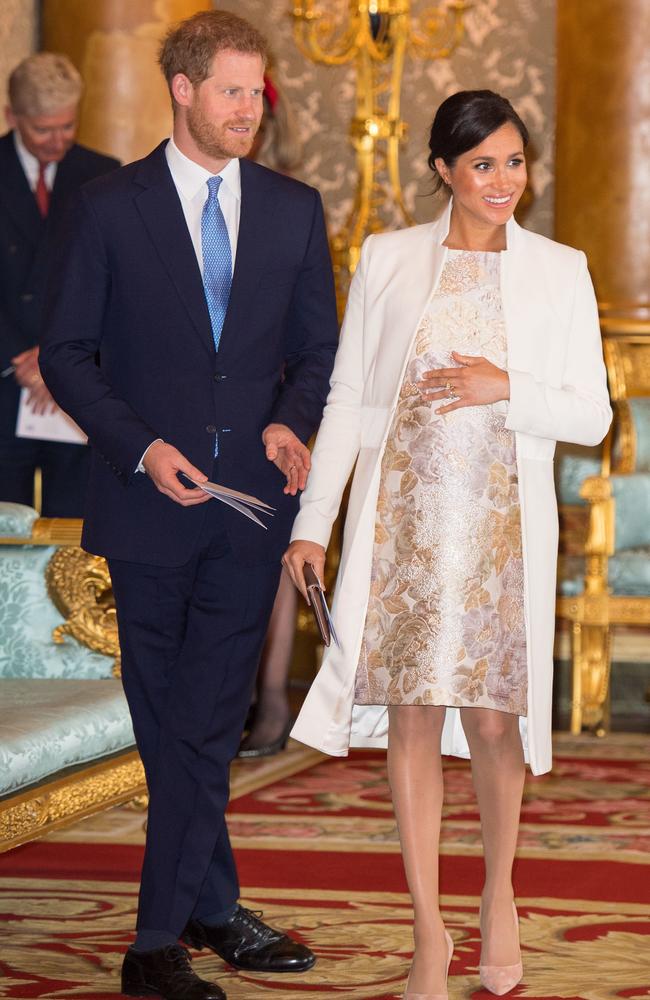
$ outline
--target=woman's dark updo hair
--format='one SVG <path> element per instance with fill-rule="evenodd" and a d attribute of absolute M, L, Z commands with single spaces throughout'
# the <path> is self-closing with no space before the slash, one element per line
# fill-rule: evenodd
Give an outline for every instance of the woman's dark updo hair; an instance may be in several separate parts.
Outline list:
<path fill-rule="evenodd" d="M 435 175 L 435 192 L 441 189 L 443 182 L 435 165 L 436 158 L 442 158 L 449 168 L 453 167 L 459 156 L 474 148 L 495 131 L 507 123 L 514 125 L 520 133 L 525 148 L 529 143 L 529 134 L 526 126 L 507 99 L 489 90 L 465 90 L 450 96 L 439 107 L 432 124 L 429 141 L 430 154 L 427 162 Z"/>

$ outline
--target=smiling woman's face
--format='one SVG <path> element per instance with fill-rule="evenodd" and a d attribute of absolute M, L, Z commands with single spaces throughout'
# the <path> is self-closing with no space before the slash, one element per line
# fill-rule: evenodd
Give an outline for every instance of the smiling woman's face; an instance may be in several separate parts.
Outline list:
<path fill-rule="evenodd" d="M 450 185 L 454 198 L 454 209 L 464 217 L 465 222 L 483 229 L 505 224 L 511 216 L 526 187 L 527 177 L 523 140 L 518 130 L 512 123 L 508 122 L 492 133 L 477 146 L 458 157 L 453 167 L 449 168 L 441 158 L 436 159 L 435 164 L 443 180 Z"/>

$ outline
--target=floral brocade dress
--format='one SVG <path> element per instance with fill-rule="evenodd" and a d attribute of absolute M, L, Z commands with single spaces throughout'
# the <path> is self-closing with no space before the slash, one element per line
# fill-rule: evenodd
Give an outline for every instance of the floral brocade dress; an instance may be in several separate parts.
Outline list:
<path fill-rule="evenodd" d="M 500 253 L 449 250 L 438 287 L 431 299 L 418 329 L 383 455 L 376 517 L 370 593 L 356 678 L 355 703 L 362 705 L 430 705 L 491 708 L 518 715 L 527 715 L 527 668 L 521 524 L 514 434 L 505 428 L 505 417 L 491 405 L 463 407 L 441 416 L 434 411 L 447 400 L 423 401 L 416 384 L 426 370 L 456 366 L 450 352 L 483 356 L 501 368 L 506 368 L 506 334 L 500 301 Z"/>

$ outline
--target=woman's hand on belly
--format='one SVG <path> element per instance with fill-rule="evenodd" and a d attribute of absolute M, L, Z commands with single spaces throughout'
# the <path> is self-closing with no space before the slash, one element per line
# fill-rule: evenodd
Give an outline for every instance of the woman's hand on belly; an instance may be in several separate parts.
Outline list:
<path fill-rule="evenodd" d="M 484 357 L 463 355 L 452 351 L 452 358 L 458 363 L 458 367 L 436 369 L 424 372 L 422 378 L 417 384 L 424 400 L 434 402 L 447 398 L 454 397 L 453 401 L 436 409 L 436 413 L 443 414 L 462 407 L 491 404 L 510 397 L 509 374 L 495 365 Z"/>
<path fill-rule="evenodd" d="M 303 568 L 306 563 L 311 564 L 324 590 L 325 549 L 320 544 L 310 541 L 298 539 L 292 542 L 282 558 L 282 562 L 289 574 L 292 581 L 302 594 L 305 600 L 309 603 L 303 572 Z"/>

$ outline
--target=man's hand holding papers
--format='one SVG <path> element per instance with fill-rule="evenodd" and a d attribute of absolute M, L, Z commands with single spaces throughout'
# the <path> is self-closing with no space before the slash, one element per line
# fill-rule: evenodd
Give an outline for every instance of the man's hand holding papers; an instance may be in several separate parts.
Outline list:
<path fill-rule="evenodd" d="M 192 506 L 212 499 L 209 493 L 183 486 L 178 478 L 178 473 L 182 473 L 200 488 L 207 480 L 207 476 L 194 466 L 175 447 L 160 440 L 152 443 L 147 450 L 142 462 L 144 469 L 154 483 L 158 490 L 175 502 L 183 506 Z"/>

